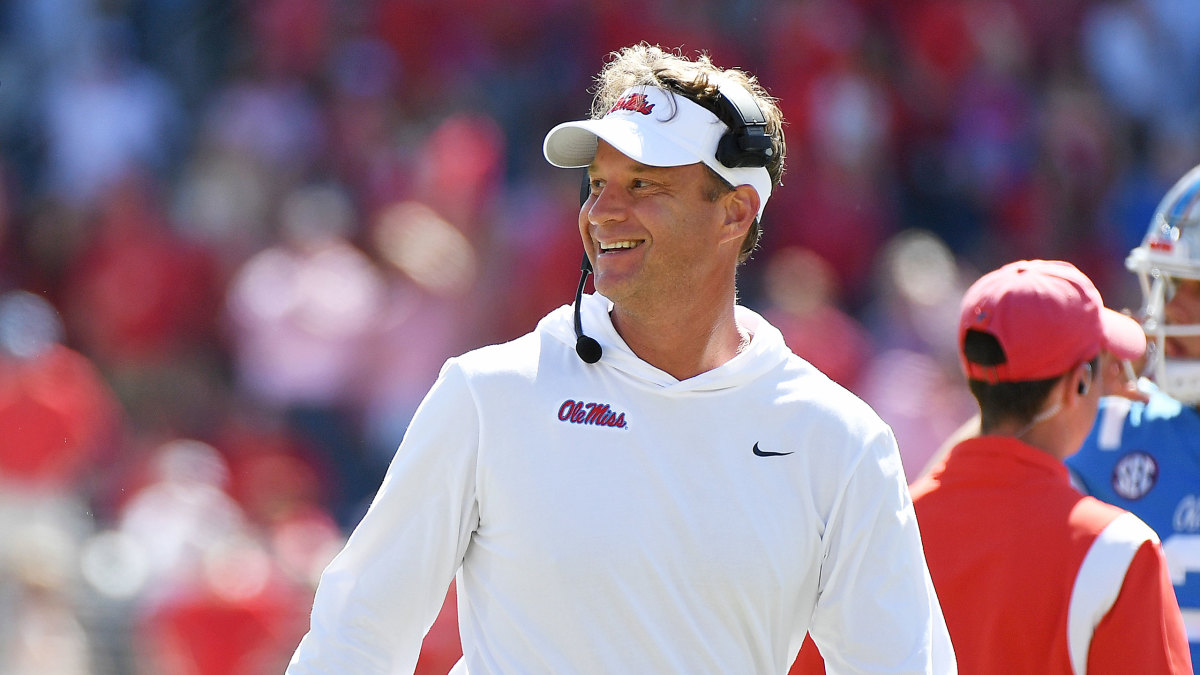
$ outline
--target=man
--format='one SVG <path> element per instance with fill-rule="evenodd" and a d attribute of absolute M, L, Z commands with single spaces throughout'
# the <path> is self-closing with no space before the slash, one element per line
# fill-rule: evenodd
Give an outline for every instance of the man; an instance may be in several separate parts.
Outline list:
<path fill-rule="evenodd" d="M 487 347 L 450 360 L 417 412 L 368 514 L 321 577 L 310 629 L 294 655 L 289 674 L 411 672 L 423 634 L 433 621 L 450 580 L 456 577 L 463 653 L 457 673 L 784 673 L 809 629 L 837 665 L 858 672 L 954 672 L 953 655 L 924 561 L 898 452 L 890 431 L 867 406 L 788 351 L 778 330 L 736 303 L 736 267 L 754 249 L 764 206 L 782 171 L 784 146 L 779 109 L 752 77 L 643 44 L 615 53 L 599 76 L 593 119 L 559 125 L 546 136 L 544 154 L 557 167 L 587 167 L 589 189 L 577 222 L 598 292 L 545 316 L 535 331 L 508 344 Z"/>
<path fill-rule="evenodd" d="M 1096 425 L 1078 453 L 1066 461 L 1082 491 L 1135 513 L 1156 531 L 1161 540 L 1190 642 L 1193 663 L 1200 662 L 1200 411 L 1200 255 L 1200 166 L 1185 174 L 1166 194 L 1155 211 L 1146 238 L 1127 258 L 1127 266 L 1138 275 L 1144 299 L 1141 315 L 1145 332 L 1153 338 L 1144 370 L 1151 380 L 1141 382 L 1149 395 L 1139 402 L 1111 396 L 1102 400 Z"/>
<path fill-rule="evenodd" d="M 1168 579 L 1165 559 L 1153 531 L 1133 514 L 1075 491 L 1062 460 L 1077 450 L 1094 422 L 1101 392 L 1100 373 L 1117 359 L 1137 359 L 1145 349 L 1145 336 L 1135 321 L 1106 307 L 1091 281 L 1068 262 L 1035 260 L 1012 263 L 982 277 L 966 292 L 961 305 L 959 339 L 961 363 L 980 408 L 981 435 L 960 441 L 934 470 L 911 486 L 929 567 L 963 673 L 1192 672 L 1181 616 Z"/>

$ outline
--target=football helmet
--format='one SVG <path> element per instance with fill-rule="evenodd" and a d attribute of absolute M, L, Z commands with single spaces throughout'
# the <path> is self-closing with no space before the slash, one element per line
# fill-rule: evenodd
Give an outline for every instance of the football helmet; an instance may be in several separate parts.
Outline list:
<path fill-rule="evenodd" d="M 1148 337 L 1147 361 L 1143 374 L 1149 376 L 1162 391 L 1187 404 L 1200 404 L 1200 359 L 1168 358 L 1164 350 L 1165 340 L 1169 337 L 1200 336 L 1200 324 L 1167 324 L 1165 309 L 1180 279 L 1200 279 L 1200 165 L 1185 174 L 1163 197 L 1152 216 L 1148 231 L 1141 244 L 1132 250 L 1126 260 L 1126 267 L 1138 276 L 1143 302 L 1139 318 Z"/>

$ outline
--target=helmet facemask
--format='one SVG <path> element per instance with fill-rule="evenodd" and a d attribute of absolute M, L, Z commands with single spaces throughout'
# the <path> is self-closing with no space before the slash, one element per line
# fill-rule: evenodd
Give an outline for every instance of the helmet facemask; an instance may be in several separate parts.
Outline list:
<path fill-rule="evenodd" d="M 1200 405 L 1200 358 L 1178 358 L 1166 356 L 1165 343 L 1168 337 L 1200 337 L 1200 324 L 1168 324 L 1165 310 L 1181 280 L 1200 280 L 1200 165 L 1190 171 L 1169 190 L 1157 207 L 1143 242 L 1131 252 L 1126 261 L 1126 267 L 1138 276 L 1143 302 L 1139 317 L 1148 338 L 1146 366 L 1143 373 L 1151 378 L 1162 391 L 1186 404 Z"/>

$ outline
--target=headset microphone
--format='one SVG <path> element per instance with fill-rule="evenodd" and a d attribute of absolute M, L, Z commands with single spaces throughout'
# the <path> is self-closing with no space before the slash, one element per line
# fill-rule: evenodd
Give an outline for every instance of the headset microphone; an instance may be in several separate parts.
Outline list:
<path fill-rule="evenodd" d="M 577 338 L 576 351 L 579 357 L 588 364 L 593 364 L 600 360 L 603 350 L 599 343 L 594 339 L 584 334 L 582 329 L 581 312 L 581 300 L 587 277 L 592 271 L 590 260 L 585 251 L 581 265 L 581 275 L 575 299 L 574 316 L 574 327 Z"/>
<path fill-rule="evenodd" d="M 582 296 L 588 275 L 593 272 L 590 260 L 585 250 L 581 264 L 581 272 L 574 303 L 574 327 L 577 338 L 576 349 L 577 354 L 585 363 L 593 364 L 599 361 L 603 352 L 602 348 L 596 340 L 584 334 L 582 329 L 581 310 L 581 304 Z M 590 194 L 590 181 L 585 170 L 580 193 L 581 209 Z"/>

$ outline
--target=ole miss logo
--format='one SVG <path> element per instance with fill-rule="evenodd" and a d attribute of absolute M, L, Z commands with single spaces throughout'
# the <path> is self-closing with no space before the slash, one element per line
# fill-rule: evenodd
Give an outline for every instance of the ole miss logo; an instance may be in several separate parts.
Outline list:
<path fill-rule="evenodd" d="M 626 428 L 625 413 L 614 413 L 608 404 L 592 402 L 588 403 L 568 399 L 561 404 L 558 413 L 558 419 L 565 422 L 588 425 L 617 428 Z"/>
<path fill-rule="evenodd" d="M 643 115 L 649 115 L 655 105 L 648 102 L 645 94 L 629 94 L 619 99 L 610 109 L 606 114 L 610 114 L 616 111 L 621 110 L 639 113 Z"/>

